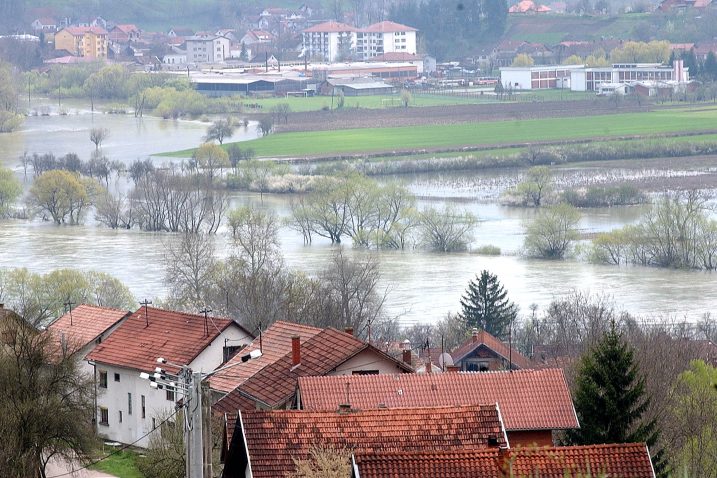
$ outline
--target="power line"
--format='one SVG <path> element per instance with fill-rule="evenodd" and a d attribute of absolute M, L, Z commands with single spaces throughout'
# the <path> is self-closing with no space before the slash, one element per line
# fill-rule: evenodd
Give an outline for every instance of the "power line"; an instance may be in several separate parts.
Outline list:
<path fill-rule="evenodd" d="M 148 436 L 156 430 L 166 423 L 178 413 L 179 409 L 177 409 L 165 419 L 154 427 L 148 432 L 133 442 L 125 445 L 113 451 L 105 456 L 91 462 L 77 469 L 61 474 L 48 477 L 46 478 L 58 478 L 71 475 L 77 472 L 92 466 L 131 447 Z"/>

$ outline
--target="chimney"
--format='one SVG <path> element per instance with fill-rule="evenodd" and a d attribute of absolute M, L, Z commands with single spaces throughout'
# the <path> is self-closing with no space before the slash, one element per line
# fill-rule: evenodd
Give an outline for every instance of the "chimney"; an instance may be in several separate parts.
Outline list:
<path fill-rule="evenodd" d="M 412 361 L 411 342 L 407 339 L 402 342 L 400 347 L 402 351 L 402 361 L 407 364 L 410 365 L 412 364 Z"/>
<path fill-rule="evenodd" d="M 472 343 L 476 343 L 478 342 L 479 332 L 477 328 L 474 328 L 472 331 Z"/>
<path fill-rule="evenodd" d="M 426 373 L 430 374 L 431 372 L 432 374 L 432 363 L 430 357 L 430 355 L 426 360 L 425 364 L 426 366 Z"/>
<path fill-rule="evenodd" d="M 345 333 L 353 336 L 354 332 L 354 331 L 353 327 L 348 326 L 347 328 L 346 326 L 344 331 Z"/>
<path fill-rule="evenodd" d="M 412 362 L 412 355 L 411 350 L 403 350 L 402 353 L 402 361 L 410 366 Z"/>
<path fill-rule="evenodd" d="M 346 414 L 351 412 L 352 411 L 351 406 L 350 404 L 339 404 L 337 412 L 340 414 Z"/>
<path fill-rule="evenodd" d="M 459 370 L 459 366 L 455 365 L 448 365 L 446 368 L 447 372 L 450 373 L 457 373 Z"/>
<path fill-rule="evenodd" d="M 300 364 L 301 360 L 301 345 L 299 336 L 292 336 L 292 365 L 295 366 Z"/>

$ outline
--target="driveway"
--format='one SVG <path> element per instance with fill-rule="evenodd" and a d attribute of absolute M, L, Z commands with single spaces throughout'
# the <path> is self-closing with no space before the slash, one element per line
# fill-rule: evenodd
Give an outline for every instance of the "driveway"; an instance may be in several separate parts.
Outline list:
<path fill-rule="evenodd" d="M 83 469 L 75 471 L 83 465 L 76 463 L 69 463 L 61 459 L 52 459 L 48 464 L 46 468 L 46 474 L 47 478 L 116 478 L 115 476 L 102 472 L 91 470 Z"/>

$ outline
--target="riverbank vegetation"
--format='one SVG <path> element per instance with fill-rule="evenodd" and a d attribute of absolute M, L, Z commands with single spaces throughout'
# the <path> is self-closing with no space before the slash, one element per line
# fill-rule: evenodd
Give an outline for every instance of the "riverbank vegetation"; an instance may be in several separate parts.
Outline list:
<path fill-rule="evenodd" d="M 9 132 L 14 131 L 22 125 L 23 119 L 19 111 L 18 100 L 19 89 L 18 88 L 18 75 L 9 64 L 0 60 L 0 133 Z"/>

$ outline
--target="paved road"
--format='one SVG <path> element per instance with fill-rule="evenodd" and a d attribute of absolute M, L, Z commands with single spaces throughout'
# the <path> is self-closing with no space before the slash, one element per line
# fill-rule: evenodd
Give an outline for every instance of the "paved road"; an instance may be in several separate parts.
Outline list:
<path fill-rule="evenodd" d="M 72 464 L 60 459 L 51 460 L 46 469 L 46 474 L 48 478 L 99 478 L 116 478 L 115 476 L 102 472 L 84 469 L 77 471 L 73 471 L 82 466 L 76 463 Z"/>

